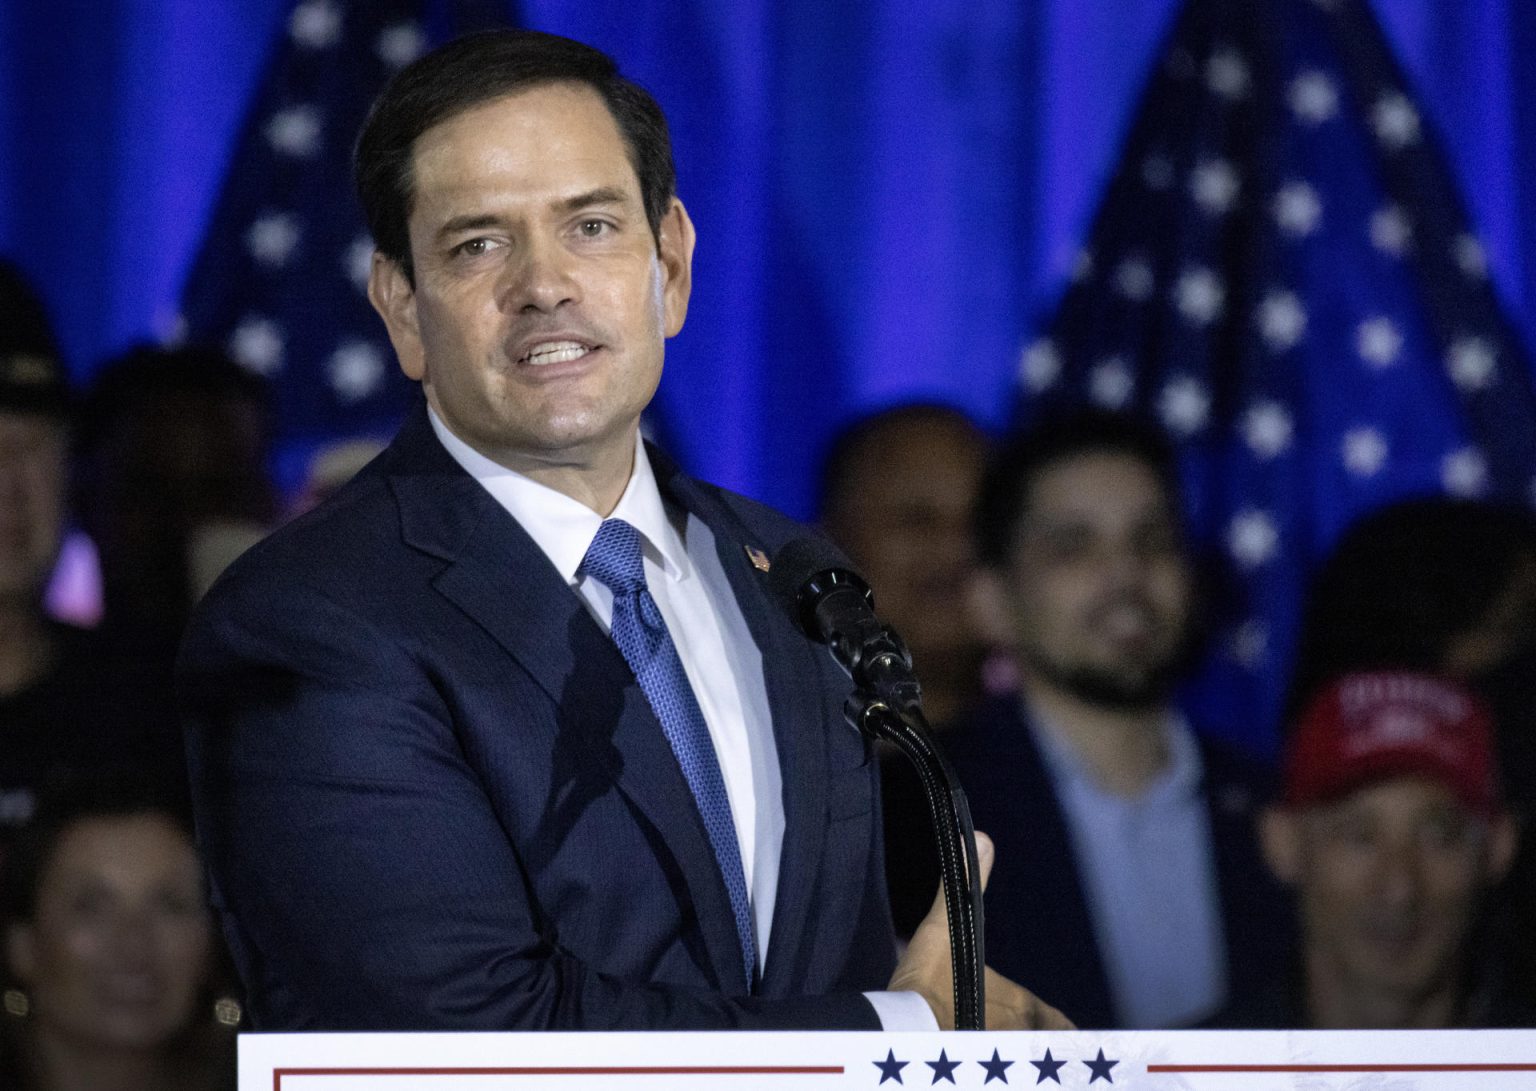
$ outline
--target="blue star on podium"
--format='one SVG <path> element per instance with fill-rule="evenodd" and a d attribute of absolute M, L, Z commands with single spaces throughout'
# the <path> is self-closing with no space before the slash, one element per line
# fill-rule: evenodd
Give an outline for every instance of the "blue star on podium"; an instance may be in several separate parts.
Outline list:
<path fill-rule="evenodd" d="M 1090 1085 L 1101 1078 L 1110 1084 L 1114 1082 L 1110 1070 L 1119 1063 L 1118 1060 L 1106 1060 L 1102 1047 L 1098 1052 L 1097 1059 L 1082 1062 L 1089 1068 L 1092 1074 L 1089 1081 Z"/>
<path fill-rule="evenodd" d="M 903 1084 L 901 1070 L 910 1062 L 895 1060 L 893 1051 L 888 1049 L 888 1054 L 886 1060 L 872 1062 L 883 1072 L 880 1081 L 882 1085 L 889 1080 L 893 1080 L 899 1084 Z"/>
<path fill-rule="evenodd" d="M 941 1049 L 940 1058 L 936 1061 L 924 1063 L 934 1070 L 932 1083 L 937 1084 L 941 1078 L 953 1084 L 956 1082 L 953 1075 L 954 1069 L 960 1066 L 961 1062 L 948 1060 L 946 1051 Z"/>
<path fill-rule="evenodd" d="M 1053 1059 L 1050 1049 L 1048 1048 L 1042 1060 L 1029 1062 L 1038 1069 L 1037 1085 L 1048 1078 L 1060 1084 L 1059 1070 L 1068 1062 Z"/>
<path fill-rule="evenodd" d="M 998 1051 L 995 1048 L 990 1061 L 978 1061 L 977 1063 L 983 1067 L 987 1074 L 984 1083 L 989 1083 L 996 1079 L 1007 1085 L 1006 1069 L 1015 1062 L 1001 1059 Z"/>

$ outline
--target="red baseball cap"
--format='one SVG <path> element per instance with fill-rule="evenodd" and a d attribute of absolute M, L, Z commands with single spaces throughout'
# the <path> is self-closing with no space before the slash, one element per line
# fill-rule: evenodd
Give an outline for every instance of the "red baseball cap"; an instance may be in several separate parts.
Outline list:
<path fill-rule="evenodd" d="M 1480 701 L 1460 685 L 1438 676 L 1399 671 L 1346 674 L 1329 685 L 1309 703 L 1288 746 L 1284 771 L 1284 803 L 1294 808 L 1335 799 L 1363 785 L 1403 775 L 1418 775 L 1447 786 L 1469 810 L 1488 815 L 1501 809 L 1491 716 Z"/>

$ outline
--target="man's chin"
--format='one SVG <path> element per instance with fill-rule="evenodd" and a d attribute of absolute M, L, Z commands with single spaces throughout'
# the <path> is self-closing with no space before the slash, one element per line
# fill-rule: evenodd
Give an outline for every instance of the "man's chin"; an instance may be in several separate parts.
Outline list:
<path fill-rule="evenodd" d="M 1118 671 L 1089 667 L 1073 667 L 1036 661 L 1031 664 L 1036 672 L 1052 685 L 1086 704 L 1131 713 L 1154 711 L 1167 703 L 1172 687 L 1171 669 L 1136 671 Z"/>

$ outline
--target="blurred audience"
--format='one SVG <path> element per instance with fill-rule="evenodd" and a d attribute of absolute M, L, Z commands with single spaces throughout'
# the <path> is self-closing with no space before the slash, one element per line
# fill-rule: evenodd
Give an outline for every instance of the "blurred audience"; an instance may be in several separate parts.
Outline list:
<path fill-rule="evenodd" d="M 0 1086 L 19 1091 L 193 1091 L 234 1086 L 233 1029 L 240 1017 L 238 1002 L 215 994 L 217 950 L 199 864 L 182 802 L 127 781 L 100 781 L 47 798 L 0 870 L 5 934 L 5 1024 L 0 1056 Z"/>
<path fill-rule="evenodd" d="M 198 592 L 236 554 L 271 528 L 277 515 L 277 497 L 267 471 L 270 436 L 268 393 L 265 382 L 215 350 L 191 347 L 172 349 L 141 347 L 114 361 L 97 374 L 83 402 L 78 431 L 78 517 L 99 551 L 104 603 L 104 631 L 162 657 L 168 667 Z"/>
<path fill-rule="evenodd" d="M 1191 652 L 1195 592 L 1171 447 L 1157 430 L 1124 416 L 1089 410 L 1045 422 L 1004 449 L 988 470 L 978 504 L 976 609 L 1017 656 L 1022 692 L 986 701 L 955 731 L 952 751 L 976 822 L 998 845 L 985 919 L 988 964 L 1010 977 L 1026 982 L 1084 1027 L 1176 1027 L 1199 1022 L 1273 973 L 1284 952 L 1283 899 L 1264 867 L 1256 841 L 1255 810 L 1264 797 L 1262 774 L 1242 759 L 1200 738 L 1173 703 L 1170 694 Z"/>
<path fill-rule="evenodd" d="M 987 457 L 987 438 L 960 410 L 936 404 L 911 404 L 883 411 L 853 422 L 834 439 L 824 464 L 821 485 L 821 526 L 849 555 L 873 587 L 880 616 L 905 639 L 922 683 L 925 715 L 940 730 L 979 696 L 984 644 L 962 608 L 974 564 L 971 536 L 972 509 Z"/>
<path fill-rule="evenodd" d="M 1536 515 L 1524 508 L 1449 497 L 1421 497 L 1398 502 L 1365 516 L 1348 529 L 1310 587 L 1299 646 L 1289 721 L 1295 721 L 1301 703 L 1332 680 L 1352 670 L 1403 669 L 1436 673 L 1458 679 L 1478 694 L 1492 711 L 1508 804 L 1517 821 L 1528 830 L 1536 819 Z M 1525 837 L 1509 877 L 1495 901 L 1492 939 L 1527 997 L 1536 996 L 1536 841 Z"/>
<path fill-rule="evenodd" d="M 981 430 L 958 409 L 922 402 L 885 410 L 852 422 L 833 440 L 821 471 L 821 526 L 849 555 L 871 584 L 879 613 L 906 641 L 923 687 L 924 712 L 940 731 L 979 697 L 985 646 L 963 607 L 974 564 L 971 537 L 971 514 L 986 459 L 987 441 Z M 915 773 L 903 755 L 880 749 L 887 872 L 893 915 L 899 935 L 909 936 L 931 906 L 939 878 L 937 850 L 927 805 Z"/>
<path fill-rule="evenodd" d="M 57 346 L 40 301 L 16 270 L 0 264 L 0 854 L 16 828 L 31 817 L 37 794 L 52 782 L 92 770 L 132 766 L 175 777 L 184 765 L 172 708 L 168 674 L 147 670 L 137 648 L 52 620 L 44 609 L 44 595 L 67 523 L 71 400 Z"/>
<path fill-rule="evenodd" d="M 1282 801 L 1263 816 L 1263 848 L 1274 872 L 1295 891 L 1300 921 L 1299 951 L 1289 976 L 1241 997 L 1213 1025 L 1239 1028 L 1392 1029 L 1536 1026 L 1536 1009 L 1512 996 L 1501 968 L 1477 940 L 1481 908 L 1514 857 L 1517 828 L 1502 802 L 1491 724 L 1482 704 L 1464 687 L 1430 675 L 1399 671 L 1348 674 L 1324 689 L 1306 709 L 1288 744 Z"/>
<path fill-rule="evenodd" d="M 318 506 L 333 495 L 388 446 L 382 441 L 365 437 L 342 439 L 322 446 L 314 454 L 308 464 L 302 489 L 290 509 L 292 516 L 302 514 Z"/>

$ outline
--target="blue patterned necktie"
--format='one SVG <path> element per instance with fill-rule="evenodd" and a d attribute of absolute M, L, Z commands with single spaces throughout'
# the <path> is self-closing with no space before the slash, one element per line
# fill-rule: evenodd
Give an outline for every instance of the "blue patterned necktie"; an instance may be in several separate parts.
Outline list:
<path fill-rule="evenodd" d="M 635 675 L 657 717 L 697 805 L 728 893 L 742 950 L 748 992 L 752 991 L 757 963 L 748 892 L 725 784 L 704 718 L 666 624 L 645 582 L 639 531 L 621 519 L 605 519 L 582 561 L 581 571 L 607 586 L 614 594 L 611 635 Z"/>

